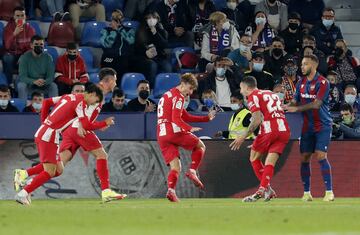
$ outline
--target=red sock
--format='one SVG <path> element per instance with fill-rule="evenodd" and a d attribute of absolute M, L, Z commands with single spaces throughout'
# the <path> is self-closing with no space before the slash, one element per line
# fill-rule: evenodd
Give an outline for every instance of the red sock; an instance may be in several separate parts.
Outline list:
<path fill-rule="evenodd" d="M 179 173 L 175 170 L 170 170 L 170 172 L 168 174 L 168 188 L 175 189 L 179 175 Z"/>
<path fill-rule="evenodd" d="M 190 168 L 191 169 L 197 170 L 199 166 L 204 155 L 204 150 L 201 148 L 197 148 L 194 150 L 193 151 L 191 155 L 192 160 Z"/>
<path fill-rule="evenodd" d="M 26 170 L 28 174 L 28 176 L 36 175 L 42 173 L 40 172 L 44 171 L 43 164 L 41 163 L 38 164 Z"/>
<path fill-rule="evenodd" d="M 107 159 L 97 159 L 96 164 L 96 168 L 99 179 L 100 179 L 101 189 L 104 190 L 109 188 L 109 173 L 107 163 Z"/>
<path fill-rule="evenodd" d="M 274 171 L 274 166 L 270 165 L 266 165 L 264 169 L 260 186 L 266 188 L 267 188 L 273 175 Z"/>
<path fill-rule="evenodd" d="M 262 179 L 262 177 L 264 170 L 264 166 L 262 162 L 258 159 L 256 160 L 251 162 L 252 167 L 255 174 L 259 181 L 263 180 Z"/>
<path fill-rule="evenodd" d="M 24 187 L 24 190 L 30 194 L 32 192 L 45 183 L 49 180 L 51 179 L 51 177 L 48 172 L 44 171 L 42 171 L 42 172 L 33 178 L 32 182 Z"/>

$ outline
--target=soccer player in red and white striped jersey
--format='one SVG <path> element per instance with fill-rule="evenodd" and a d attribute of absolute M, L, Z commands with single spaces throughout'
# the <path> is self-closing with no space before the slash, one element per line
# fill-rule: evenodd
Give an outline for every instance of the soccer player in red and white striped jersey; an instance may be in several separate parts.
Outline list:
<path fill-rule="evenodd" d="M 236 138 L 230 145 L 232 150 L 238 150 L 243 142 L 249 134 L 253 133 L 261 123 L 260 131 L 253 144 L 250 155 L 250 160 L 255 174 L 260 182 L 260 186 L 255 194 L 249 196 L 243 199 L 244 202 L 252 202 L 262 198 L 269 200 L 276 195 L 270 186 L 270 181 L 274 173 L 274 167 L 279 157 L 289 140 L 290 136 L 290 130 L 283 111 L 280 98 L 274 93 L 268 90 L 261 90 L 257 89 L 257 83 L 255 77 L 249 76 L 244 78 L 240 84 L 241 92 L 248 99 L 248 106 L 252 114 L 252 119 L 248 129 L 246 132 Z M 265 166 L 262 163 L 260 159 L 266 155 Z"/>

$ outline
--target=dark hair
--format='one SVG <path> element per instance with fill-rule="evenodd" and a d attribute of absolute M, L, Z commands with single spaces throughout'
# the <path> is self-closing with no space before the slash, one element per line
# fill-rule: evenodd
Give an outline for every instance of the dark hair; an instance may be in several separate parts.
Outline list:
<path fill-rule="evenodd" d="M 257 86 L 257 82 L 255 78 L 256 77 L 250 76 L 245 76 L 242 80 L 241 82 L 246 84 L 249 88 L 256 88 Z"/>
<path fill-rule="evenodd" d="M 31 43 L 33 43 L 35 41 L 44 40 L 44 38 L 39 35 L 34 35 L 31 39 Z"/>
<path fill-rule="evenodd" d="M 146 84 L 150 84 L 148 80 L 143 80 L 145 79 L 138 81 L 137 86 L 138 87 L 140 86 L 138 85 L 145 83 Z"/>
<path fill-rule="evenodd" d="M 284 46 L 285 44 L 284 39 L 282 37 L 278 36 L 277 36 L 272 39 L 272 43 L 277 42 L 279 42 L 283 44 Z"/>
<path fill-rule="evenodd" d="M 348 88 L 355 88 L 356 92 L 357 91 L 357 87 L 353 84 L 349 84 L 345 86 L 344 91 Z"/>
<path fill-rule="evenodd" d="M 333 12 L 334 16 L 335 14 L 335 10 L 334 9 L 330 7 L 326 7 L 323 11 L 323 13 L 327 11 L 329 11 Z"/>
<path fill-rule="evenodd" d="M 10 92 L 9 87 L 6 85 L 0 85 L 0 91 L 3 92 Z"/>
<path fill-rule="evenodd" d="M 77 49 L 77 44 L 75 42 L 71 42 L 67 44 L 67 48 L 65 49 L 69 50 L 72 50 Z"/>
<path fill-rule="evenodd" d="M 292 12 L 288 15 L 288 19 L 296 19 L 300 21 L 301 21 L 301 15 L 297 12 Z"/>
<path fill-rule="evenodd" d="M 351 113 L 355 112 L 353 111 L 353 107 L 349 104 L 348 103 L 344 103 L 342 106 L 341 104 L 340 111 L 350 111 L 350 113 Z"/>
<path fill-rule="evenodd" d="M 34 91 L 31 95 L 31 99 L 33 99 L 35 97 L 44 97 L 44 94 L 42 92 Z"/>
<path fill-rule="evenodd" d="M 123 97 L 125 95 L 122 89 L 115 89 L 112 94 L 112 98 L 119 97 Z"/>
<path fill-rule="evenodd" d="M 21 6 L 18 6 L 13 9 L 13 13 L 15 13 L 15 11 L 25 11 L 25 8 Z"/>
<path fill-rule="evenodd" d="M 117 72 L 113 69 L 109 67 L 106 67 L 102 68 L 99 72 L 98 76 L 99 76 L 100 81 L 104 79 L 105 77 L 110 75 L 111 76 L 116 76 Z"/>
<path fill-rule="evenodd" d="M 302 58 L 306 59 L 305 58 L 312 60 L 312 61 L 317 63 L 318 64 L 319 64 L 319 60 L 317 56 L 315 55 L 307 55 Z"/>
<path fill-rule="evenodd" d="M 80 82 L 77 82 L 73 84 L 71 90 L 73 90 L 75 86 L 79 85 L 84 86 L 85 89 L 86 85 L 85 84 Z"/>
<path fill-rule="evenodd" d="M 235 99 L 243 100 L 244 99 L 242 94 L 240 93 L 240 89 L 238 89 L 232 93 L 231 96 L 232 97 L 237 98 Z"/>
<path fill-rule="evenodd" d="M 103 100 L 103 93 L 102 91 L 97 85 L 93 84 L 88 84 L 86 87 L 85 92 L 88 93 L 96 93 L 96 96 L 99 98 L 100 102 Z"/>
<path fill-rule="evenodd" d="M 303 42 L 305 39 L 316 42 L 316 38 L 312 35 L 304 35 L 303 38 Z"/>

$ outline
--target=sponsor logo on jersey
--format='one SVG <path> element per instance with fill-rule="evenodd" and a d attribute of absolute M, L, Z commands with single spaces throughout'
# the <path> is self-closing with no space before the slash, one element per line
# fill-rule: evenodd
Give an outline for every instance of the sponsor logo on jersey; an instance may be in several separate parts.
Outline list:
<path fill-rule="evenodd" d="M 302 98 L 311 99 L 315 99 L 316 97 L 316 95 L 312 95 L 305 93 L 306 94 L 302 93 L 301 92 L 301 96 Z"/>

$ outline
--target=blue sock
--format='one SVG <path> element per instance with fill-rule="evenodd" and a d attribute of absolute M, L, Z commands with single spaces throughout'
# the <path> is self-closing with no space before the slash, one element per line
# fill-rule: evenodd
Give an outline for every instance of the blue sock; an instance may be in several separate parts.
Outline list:
<path fill-rule="evenodd" d="M 321 169 L 321 171 L 323 178 L 324 183 L 327 191 L 331 191 L 332 189 L 332 180 L 331 171 L 331 167 L 327 159 L 326 158 L 320 161 L 319 162 Z"/>
<path fill-rule="evenodd" d="M 301 172 L 301 177 L 303 184 L 304 188 L 304 192 L 309 192 L 310 190 L 310 178 L 311 174 L 310 163 L 308 162 L 302 162 L 301 165 L 300 174 Z"/>

